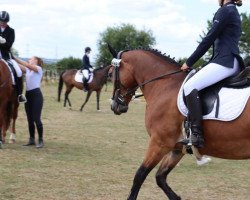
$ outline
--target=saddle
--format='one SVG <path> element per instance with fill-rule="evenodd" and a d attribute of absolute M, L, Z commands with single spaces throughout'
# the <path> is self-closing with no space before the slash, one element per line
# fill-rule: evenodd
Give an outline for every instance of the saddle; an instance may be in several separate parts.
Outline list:
<path fill-rule="evenodd" d="M 75 75 L 75 81 L 78 82 L 83 83 L 83 76 L 84 76 L 82 72 L 82 70 L 78 70 L 76 74 Z M 89 75 L 88 83 L 91 83 L 93 79 L 94 74 L 91 72 Z"/>
<path fill-rule="evenodd" d="M 200 94 L 200 98 L 202 103 L 202 107 L 203 115 L 207 115 L 208 114 L 213 110 L 215 102 L 217 102 L 216 107 L 215 117 L 218 118 L 220 103 L 219 93 L 220 91 L 223 87 L 227 88 L 240 89 L 246 88 L 250 86 L 250 67 L 246 67 L 243 71 L 238 74 L 238 75 L 227 78 L 209 87 L 205 88 L 199 92 Z M 183 99 L 185 104 L 186 104 L 185 99 L 184 97 Z M 192 77 L 191 75 L 190 78 Z"/>

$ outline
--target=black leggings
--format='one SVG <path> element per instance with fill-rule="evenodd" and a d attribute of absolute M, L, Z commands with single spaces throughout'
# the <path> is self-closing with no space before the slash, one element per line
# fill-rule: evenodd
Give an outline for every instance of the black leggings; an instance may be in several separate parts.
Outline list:
<path fill-rule="evenodd" d="M 25 109 L 27 116 L 28 123 L 29 129 L 30 138 L 35 138 L 35 123 L 36 125 L 37 130 L 39 138 L 39 139 L 43 139 L 43 125 L 41 121 L 41 116 L 43 104 L 43 96 L 39 87 L 35 89 L 28 91 L 26 91 L 26 95 L 27 101 L 25 104 Z"/>

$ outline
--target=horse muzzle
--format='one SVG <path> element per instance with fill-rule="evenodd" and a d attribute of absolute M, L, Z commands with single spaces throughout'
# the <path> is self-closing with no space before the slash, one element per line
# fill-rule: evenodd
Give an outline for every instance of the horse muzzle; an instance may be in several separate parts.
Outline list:
<path fill-rule="evenodd" d="M 112 100 L 111 105 L 111 110 L 115 113 L 113 114 L 119 115 L 123 113 L 126 113 L 128 110 L 128 106 L 123 104 L 118 104 L 120 103 L 115 100 Z"/>

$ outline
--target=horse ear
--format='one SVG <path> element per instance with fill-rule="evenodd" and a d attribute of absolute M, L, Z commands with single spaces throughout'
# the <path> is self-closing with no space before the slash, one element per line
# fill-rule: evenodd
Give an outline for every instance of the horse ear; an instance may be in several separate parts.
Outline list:
<path fill-rule="evenodd" d="M 113 58 L 117 58 L 117 53 L 115 49 L 108 43 L 108 47 L 111 54 L 112 54 Z"/>

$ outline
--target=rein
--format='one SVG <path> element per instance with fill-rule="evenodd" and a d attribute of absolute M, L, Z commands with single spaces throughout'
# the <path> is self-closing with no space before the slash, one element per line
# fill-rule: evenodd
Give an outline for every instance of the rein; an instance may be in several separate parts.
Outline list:
<path fill-rule="evenodd" d="M 127 91 L 127 94 L 126 92 L 125 96 L 128 95 L 134 94 L 137 89 L 143 87 L 145 85 L 154 81 L 162 79 L 168 76 L 173 75 L 184 71 L 180 70 L 178 70 L 170 73 L 164 74 L 159 76 L 146 81 L 131 89 Z M 137 98 L 142 96 L 144 95 L 137 95 L 133 98 Z"/>

